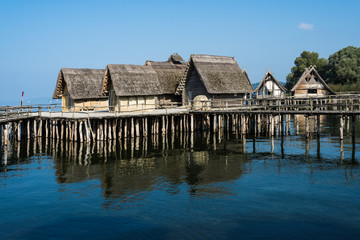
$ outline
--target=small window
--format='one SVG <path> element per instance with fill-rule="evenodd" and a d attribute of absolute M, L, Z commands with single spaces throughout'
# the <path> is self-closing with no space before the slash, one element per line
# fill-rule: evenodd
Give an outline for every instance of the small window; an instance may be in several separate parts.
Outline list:
<path fill-rule="evenodd" d="M 311 94 L 317 94 L 317 89 L 308 89 L 308 93 Z"/>

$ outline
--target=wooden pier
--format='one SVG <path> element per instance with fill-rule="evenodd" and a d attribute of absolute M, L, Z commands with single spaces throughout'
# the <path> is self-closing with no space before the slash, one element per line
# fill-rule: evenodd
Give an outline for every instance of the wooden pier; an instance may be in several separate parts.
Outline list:
<path fill-rule="evenodd" d="M 162 135 L 167 135 L 182 132 L 209 131 L 216 132 L 230 132 L 241 135 L 248 133 L 265 134 L 272 136 L 290 133 L 290 121 L 297 121 L 295 116 L 303 116 L 305 120 L 305 136 L 310 137 L 309 118 L 313 118 L 317 123 L 316 133 L 320 135 L 320 115 L 334 115 L 339 117 L 340 127 L 340 140 L 344 137 L 345 122 L 348 126 L 351 119 L 352 137 L 355 138 L 355 117 L 360 114 L 360 95 L 343 95 L 319 98 L 296 98 L 290 97 L 286 98 L 248 99 L 232 101 L 202 101 L 200 108 L 198 102 L 196 110 L 189 106 L 185 106 L 157 109 L 149 109 L 131 112 L 115 112 L 103 111 L 99 112 L 89 111 L 62 111 L 61 107 L 54 105 L 47 105 L 16 107 L 0 107 L 0 119 L 1 145 L 8 145 L 12 142 L 21 141 L 22 138 L 44 138 L 57 139 L 76 142 L 93 142 Z"/>

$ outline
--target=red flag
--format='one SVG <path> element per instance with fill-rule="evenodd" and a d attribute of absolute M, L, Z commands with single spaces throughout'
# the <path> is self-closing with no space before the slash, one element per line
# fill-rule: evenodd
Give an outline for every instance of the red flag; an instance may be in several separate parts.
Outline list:
<path fill-rule="evenodd" d="M 24 91 L 22 91 L 22 98 L 24 95 Z"/>

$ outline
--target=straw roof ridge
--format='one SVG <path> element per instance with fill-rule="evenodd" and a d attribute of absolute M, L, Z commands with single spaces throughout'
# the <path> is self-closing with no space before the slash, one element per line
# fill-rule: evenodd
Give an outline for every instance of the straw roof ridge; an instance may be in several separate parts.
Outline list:
<path fill-rule="evenodd" d="M 272 79 L 279 87 L 282 91 L 286 92 L 287 90 L 273 75 L 270 71 L 267 71 L 264 76 L 260 83 L 254 91 L 255 92 L 259 91 L 259 89 L 260 89 L 262 85 L 264 85 L 266 80 L 269 75 Z"/>
<path fill-rule="evenodd" d="M 303 73 L 297 82 L 291 90 L 293 93 L 298 86 L 305 78 L 309 73 L 314 72 L 317 76 L 320 81 L 329 92 L 335 95 L 337 94 L 326 84 L 326 83 L 322 78 L 315 68 L 314 66 L 310 66 L 309 68 L 305 68 L 304 72 Z"/>
<path fill-rule="evenodd" d="M 152 66 L 158 75 L 158 78 L 160 82 L 163 93 L 164 94 L 174 94 L 176 90 L 176 89 L 180 82 L 187 66 L 185 63 L 177 64 L 175 64 L 171 62 L 151 62 L 151 68 Z"/>
<path fill-rule="evenodd" d="M 183 58 L 177 53 L 173 53 L 173 55 L 172 53 L 168 59 L 168 62 L 177 63 L 177 64 L 182 63 L 184 62 Z"/>
<path fill-rule="evenodd" d="M 104 69 L 91 69 L 83 68 L 79 69 L 73 68 L 61 68 L 59 72 L 58 78 L 53 96 L 54 100 L 60 98 L 63 93 L 66 84 L 69 93 L 72 99 L 76 100 L 87 99 L 102 99 L 106 97 L 101 96 L 101 89 L 103 78 L 105 71 Z"/>
<path fill-rule="evenodd" d="M 244 70 L 246 69 L 242 70 L 242 72 L 245 76 L 251 86 L 253 92 L 253 89 L 254 91 L 253 84 L 251 82 L 246 70 Z"/>
<path fill-rule="evenodd" d="M 207 90 L 211 94 L 231 94 L 251 92 L 254 90 L 249 80 L 245 75 L 233 57 L 229 57 L 221 56 L 209 55 L 195 54 L 190 56 L 190 64 L 193 64 L 200 77 L 204 84 Z"/>
<path fill-rule="evenodd" d="M 156 72 L 152 66 L 137 65 L 115 64 L 109 64 L 107 66 L 114 89 L 117 96 L 142 96 L 157 95 L 161 95 L 162 89 Z"/>

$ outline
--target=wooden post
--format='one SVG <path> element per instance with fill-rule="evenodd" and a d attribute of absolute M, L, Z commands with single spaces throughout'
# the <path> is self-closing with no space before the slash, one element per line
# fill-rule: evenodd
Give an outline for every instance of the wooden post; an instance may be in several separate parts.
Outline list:
<path fill-rule="evenodd" d="M 273 115 L 270 115 L 270 130 L 271 136 L 274 136 L 275 130 L 275 123 L 274 122 L 275 120 Z"/>
<path fill-rule="evenodd" d="M 82 127 L 83 123 L 83 121 L 80 121 L 79 124 L 79 140 L 81 144 L 83 141 L 83 133 L 82 129 L 83 125 Z"/>
<path fill-rule="evenodd" d="M 27 137 L 29 140 L 30 136 L 30 121 L 28 118 L 27 123 Z M 6 126 L 6 125 L 5 124 L 5 126 Z"/>
<path fill-rule="evenodd" d="M 124 138 L 127 138 L 128 134 L 128 126 L 127 128 L 128 124 L 128 119 L 124 119 Z"/>
<path fill-rule="evenodd" d="M 107 139 L 110 140 L 112 139 L 112 123 L 111 119 L 109 119 L 108 124 L 107 132 L 108 136 Z"/>
<path fill-rule="evenodd" d="M 65 127 L 65 138 L 67 142 L 69 139 L 69 122 L 67 121 L 64 123 L 66 124 Z"/>
<path fill-rule="evenodd" d="M 215 133 L 217 131 L 216 120 L 217 117 L 215 113 L 213 116 L 213 132 Z M 215 144 L 215 149 L 216 147 L 216 142 Z"/>
<path fill-rule="evenodd" d="M 166 115 L 165 120 L 166 121 L 165 128 L 165 134 L 168 135 L 169 131 L 169 117 L 170 116 Z"/>
<path fill-rule="evenodd" d="M 305 132 L 306 138 L 309 138 L 310 135 L 309 130 L 309 116 L 307 115 L 305 115 Z"/>
<path fill-rule="evenodd" d="M 165 120 L 165 116 L 162 116 L 162 130 L 161 128 L 162 135 L 165 135 L 165 127 L 166 123 Z"/>
<path fill-rule="evenodd" d="M 76 120 L 74 123 L 74 128 L 73 132 L 74 136 L 74 141 L 77 142 L 78 140 L 78 123 Z"/>
<path fill-rule="evenodd" d="M 33 137 L 36 138 L 37 136 L 37 122 L 36 118 L 34 118 L 33 123 Z"/>
<path fill-rule="evenodd" d="M 103 135 L 104 130 L 104 126 L 103 121 L 100 120 L 99 123 L 99 135 L 100 141 L 103 141 L 104 139 L 104 133 Z"/>
<path fill-rule="evenodd" d="M 96 136 L 98 143 L 101 139 L 100 138 L 100 121 L 98 120 L 97 119 L 95 123 L 96 125 Z"/>
<path fill-rule="evenodd" d="M 191 132 L 194 132 L 194 117 L 192 113 L 190 116 L 190 122 Z"/>
<path fill-rule="evenodd" d="M 118 134 L 118 139 L 121 139 L 122 137 L 122 119 L 119 119 L 119 123 Z"/>
<path fill-rule="evenodd" d="M 112 133 L 113 139 L 117 140 L 116 139 L 116 134 L 117 120 L 113 120 L 112 123 L 112 129 L 113 135 Z"/>
<path fill-rule="evenodd" d="M 352 124 L 352 139 L 354 145 L 355 142 L 355 129 L 356 119 L 355 115 L 353 115 L 351 116 Z"/>
<path fill-rule="evenodd" d="M 171 119 L 171 132 L 172 134 L 175 133 L 174 117 L 172 114 Z"/>
<path fill-rule="evenodd" d="M 131 138 L 134 138 L 135 133 L 134 124 L 134 118 L 131 118 L 131 130 L 130 128 L 131 134 Z"/>
<path fill-rule="evenodd" d="M 136 137 L 140 137 L 140 131 L 139 120 L 137 117 L 135 120 L 135 127 L 136 133 Z"/>
<path fill-rule="evenodd" d="M 344 117 L 342 116 L 340 116 L 340 140 L 343 140 L 343 136 L 344 122 Z"/>
<path fill-rule="evenodd" d="M 1 142 L 4 146 L 5 142 L 5 136 L 4 131 L 5 133 L 4 126 L 3 124 L 0 125 L 1 137 Z"/>
<path fill-rule="evenodd" d="M 88 124 L 88 123 L 85 119 L 84 124 L 85 124 L 86 138 L 86 142 L 90 142 L 91 140 L 91 134 Z"/>
<path fill-rule="evenodd" d="M 321 132 L 320 125 L 320 115 L 318 114 L 316 118 L 317 124 L 317 132 L 318 138 L 320 135 L 320 130 Z"/>
<path fill-rule="evenodd" d="M 20 121 L 18 122 L 17 123 L 17 141 L 21 141 L 21 121 Z"/>
<path fill-rule="evenodd" d="M 8 145 L 9 143 L 9 123 L 6 123 L 4 129 L 4 136 L 5 142 L 4 140 L 4 145 Z M 5 151 L 6 153 L 8 152 L 6 151 Z"/>
<path fill-rule="evenodd" d="M 108 136 L 107 132 L 108 130 L 108 123 L 107 119 L 104 119 L 103 130 L 103 140 L 106 141 Z"/>
<path fill-rule="evenodd" d="M 146 116 L 144 119 L 144 130 L 143 135 L 146 137 L 148 134 L 148 119 Z"/>
<path fill-rule="evenodd" d="M 59 139 L 60 138 L 59 131 L 58 121 L 56 119 L 55 121 L 56 134 L 56 138 Z"/>
<path fill-rule="evenodd" d="M 42 119 L 39 119 L 38 135 L 38 137 L 42 137 L 42 126 L 43 122 Z"/>
<path fill-rule="evenodd" d="M 60 122 L 60 139 L 63 140 L 64 134 L 64 123 L 62 119 Z"/>
<path fill-rule="evenodd" d="M 56 130 L 55 127 L 56 129 L 55 121 L 56 120 L 52 120 L 52 138 L 55 139 L 56 135 Z"/>
<path fill-rule="evenodd" d="M 182 119 L 180 116 L 180 122 L 179 126 L 180 128 L 180 132 L 182 132 L 183 131 L 182 126 L 183 128 Z"/>

